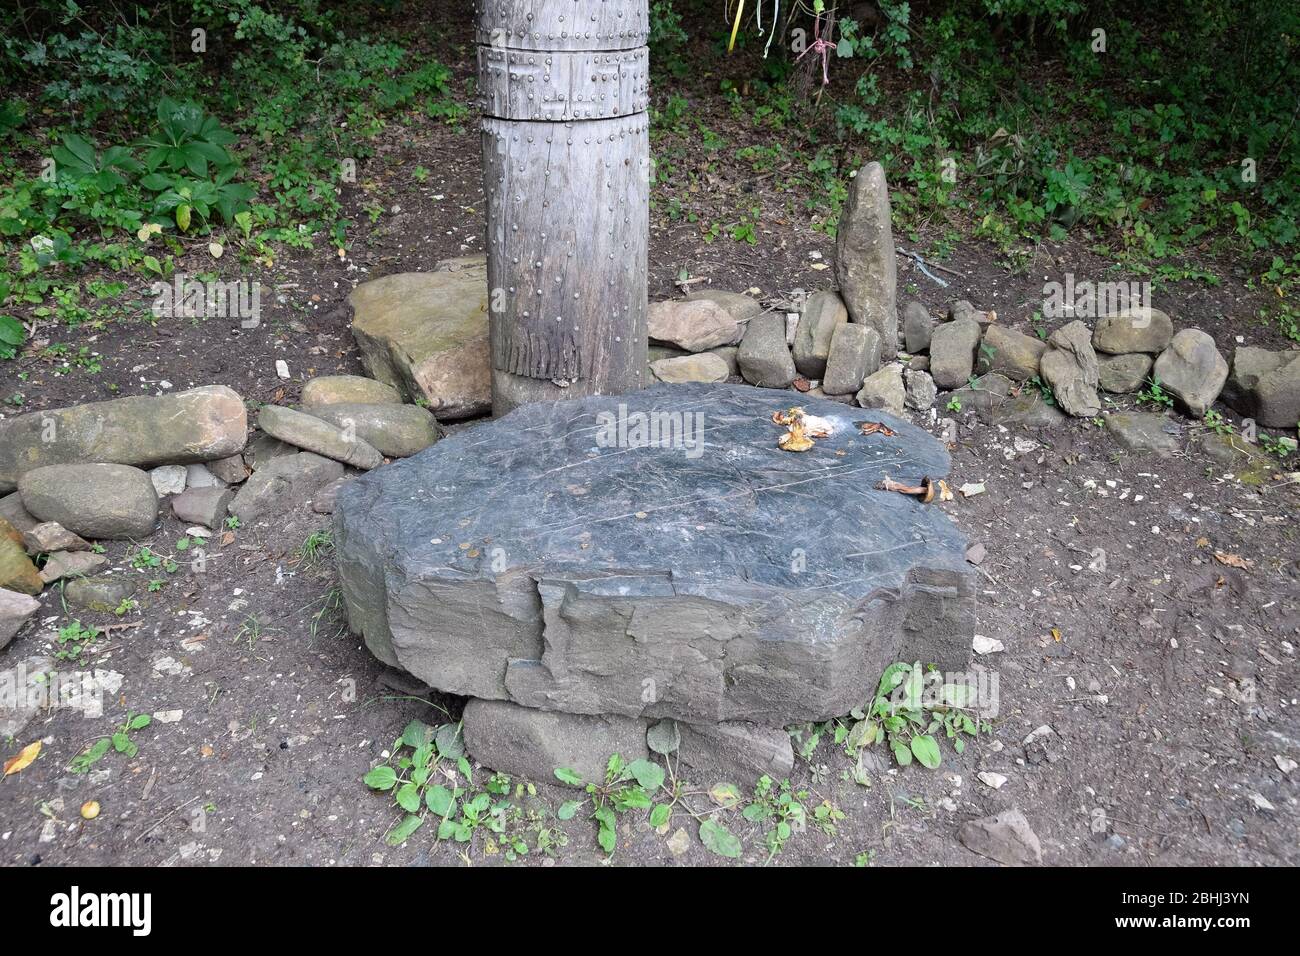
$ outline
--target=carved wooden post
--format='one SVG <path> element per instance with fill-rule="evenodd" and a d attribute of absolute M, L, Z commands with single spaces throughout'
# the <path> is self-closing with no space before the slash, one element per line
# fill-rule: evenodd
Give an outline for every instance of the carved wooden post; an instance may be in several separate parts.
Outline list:
<path fill-rule="evenodd" d="M 648 0 L 480 0 L 477 28 L 479 87 L 482 98 L 482 152 L 487 204 L 487 238 L 493 406 L 498 415 L 526 402 L 622 392 L 642 387 L 647 371 L 646 285 L 648 226 Z"/>

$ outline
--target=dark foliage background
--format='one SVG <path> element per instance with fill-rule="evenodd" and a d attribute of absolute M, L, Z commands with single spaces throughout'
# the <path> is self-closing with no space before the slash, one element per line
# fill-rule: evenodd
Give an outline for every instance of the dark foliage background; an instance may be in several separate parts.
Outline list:
<path fill-rule="evenodd" d="M 738 151 L 758 174 L 782 157 L 797 156 L 813 225 L 832 232 L 849 169 L 866 156 L 881 159 L 890 171 L 900 227 L 941 220 L 955 224 L 950 236 L 986 238 L 1000 247 L 1077 235 L 1135 264 L 1234 257 L 1280 293 L 1276 319 L 1295 338 L 1300 164 L 1300 3 L 1160 0 L 1140 4 L 1075 0 L 958 0 L 783 4 L 777 36 L 771 37 L 772 2 L 762 3 L 762 35 L 750 0 L 729 53 L 736 0 L 652 0 L 655 146 L 665 201 L 685 216 L 671 185 L 674 154 L 690 145 L 726 149 L 707 120 L 717 110 L 770 133 L 770 146 Z M 0 245 L 0 311 L 27 302 L 71 322 L 80 316 L 51 265 L 70 275 L 85 264 L 163 274 L 168 261 L 131 239 L 147 228 L 167 239 L 231 231 L 251 246 L 347 245 L 351 228 L 336 189 L 342 159 L 364 163 L 380 130 L 415 111 L 452 124 L 472 123 L 472 12 L 467 3 L 192 0 L 131 3 L 40 0 L 15 4 L 0 36 Z M 0 317 L 0 351 L 22 342 L 21 322 Z M 824 56 L 816 49 L 800 54 L 818 34 L 831 40 Z M 746 240 L 743 214 L 731 237 Z"/>

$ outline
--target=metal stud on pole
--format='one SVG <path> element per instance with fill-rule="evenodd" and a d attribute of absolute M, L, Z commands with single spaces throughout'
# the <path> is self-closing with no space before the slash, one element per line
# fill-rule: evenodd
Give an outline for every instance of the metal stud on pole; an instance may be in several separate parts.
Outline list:
<path fill-rule="evenodd" d="M 498 416 L 523 403 L 628 391 L 642 387 L 647 373 L 646 288 L 649 186 L 647 0 L 480 0 L 477 28 L 479 86 L 482 115 L 482 154 L 486 196 L 493 409 Z"/>

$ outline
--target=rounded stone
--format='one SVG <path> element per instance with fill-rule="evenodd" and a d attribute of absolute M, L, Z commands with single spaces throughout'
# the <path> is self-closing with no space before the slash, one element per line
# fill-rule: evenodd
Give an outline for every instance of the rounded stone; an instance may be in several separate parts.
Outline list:
<path fill-rule="evenodd" d="M 896 365 L 889 365 L 867 377 L 855 399 L 858 405 L 864 408 L 882 408 L 894 415 L 904 415 L 906 395 L 901 368 Z"/>
<path fill-rule="evenodd" d="M 914 300 L 908 302 L 903 311 L 903 334 L 905 349 L 910 354 L 915 355 L 929 349 L 934 327 L 934 320 L 924 305 Z"/>
<path fill-rule="evenodd" d="M 30 595 L 39 594 L 43 586 L 41 577 L 35 566 L 25 551 L 22 536 L 11 524 L 0 517 L 0 589 L 19 592 Z"/>
<path fill-rule="evenodd" d="M 934 330 L 930 344 L 930 372 L 938 388 L 945 389 L 955 389 L 967 384 L 974 371 L 976 354 L 982 333 L 979 324 L 971 319 L 960 318 L 941 325 Z"/>
<path fill-rule="evenodd" d="M 1269 427 L 1294 429 L 1300 418 L 1300 356 L 1292 352 L 1277 368 L 1260 376 L 1256 388 L 1258 411 L 1257 415 L 1259 424 Z"/>
<path fill-rule="evenodd" d="M 19 480 L 19 492 L 26 510 L 43 522 L 52 521 L 85 538 L 104 539 L 130 539 L 144 537 L 152 531 L 157 519 L 159 500 L 149 473 L 130 466 L 109 464 L 88 464 L 84 465 L 52 465 L 26 472 Z"/>
<path fill-rule="evenodd" d="M 259 412 L 258 425 L 266 434 L 295 446 L 358 468 L 367 469 L 376 467 L 382 463 L 382 456 L 378 450 L 359 436 L 355 431 L 346 431 L 315 415 L 278 406 L 267 405 Z"/>
<path fill-rule="evenodd" d="M 348 297 L 353 310 L 352 333 L 367 373 L 413 400 L 423 398 L 439 419 L 456 419 L 482 414 L 491 408 L 488 314 L 489 290 L 486 260 L 480 256 L 440 262 L 431 273 L 398 273 L 361 283 Z"/>
<path fill-rule="evenodd" d="M 368 443 L 383 455 L 390 457 L 410 457 L 442 438 L 443 430 L 431 412 L 416 405 L 357 403 L 348 402 L 310 408 L 309 413 L 326 421 Z"/>
<path fill-rule="evenodd" d="M 1076 320 L 1055 330 L 1048 338 L 1049 349 L 1043 354 L 1040 365 L 1043 380 L 1051 386 L 1057 404 L 1067 413 L 1076 417 L 1095 417 L 1102 407 L 1097 391 L 1099 381 L 1098 360 L 1091 341 L 1091 331 L 1082 321 Z"/>
<path fill-rule="evenodd" d="M 78 577 L 67 581 L 63 587 L 63 594 L 70 605 L 104 613 L 111 613 L 136 591 L 136 580 L 126 575 L 105 575 L 88 577 Z"/>
<path fill-rule="evenodd" d="M 835 327 L 831 340 L 822 388 L 828 396 L 842 396 L 858 392 L 866 378 L 880 368 L 881 343 L 879 335 L 874 327 L 855 323 L 844 323 Z"/>
<path fill-rule="evenodd" d="M 985 331 L 977 362 L 977 371 L 981 374 L 989 372 L 1001 373 L 1016 381 L 1025 381 L 1039 375 L 1041 358 L 1048 345 L 1043 340 L 993 323 Z"/>
<path fill-rule="evenodd" d="M 390 385 L 364 376 L 344 375 L 316 377 L 306 382 L 301 391 L 300 404 L 305 408 L 345 403 L 390 404 L 402 404 L 402 398 L 396 389 Z"/>
<path fill-rule="evenodd" d="M 840 324 L 848 323 L 848 311 L 839 295 L 833 292 L 821 291 L 810 296 L 797 329 L 793 346 L 793 355 L 796 367 L 800 374 L 806 377 L 820 379 L 825 375 L 827 360 L 830 354 L 832 337 Z"/>
<path fill-rule="evenodd" d="M 1111 414 L 1105 418 L 1107 431 L 1111 433 L 1119 444 L 1132 453 L 1152 453 L 1164 458 L 1170 457 L 1182 450 L 1179 425 L 1166 415 L 1139 411 L 1125 411 Z"/>
<path fill-rule="evenodd" d="M 667 343 L 690 352 L 699 352 L 720 346 L 732 345 L 740 341 L 745 327 L 726 309 L 713 300 L 673 300 L 651 303 L 648 307 L 648 333 L 651 340 Z"/>
<path fill-rule="evenodd" d="M 724 358 L 712 352 L 696 353 L 682 356 L 663 358 L 650 363 L 650 368 L 655 378 L 664 383 L 675 384 L 690 382 L 725 382 L 730 373 L 729 365 Z"/>
<path fill-rule="evenodd" d="M 1200 329 L 1183 329 L 1173 336 L 1168 347 L 1156 359 L 1153 370 L 1153 376 L 1167 392 L 1173 395 L 1187 412 L 1198 419 L 1214 404 L 1228 377 L 1228 365 L 1211 336 Z"/>
<path fill-rule="evenodd" d="M 32 596 L 0 587 L 0 649 L 5 648 L 25 622 L 33 616 L 40 608 L 40 602 Z"/>
<path fill-rule="evenodd" d="M 20 415 L 6 422 L 0 433 L 0 493 L 14 488 L 20 474 L 41 466 L 88 463 L 113 463 L 144 467 L 166 464 L 185 464 L 230 456 L 243 450 L 247 437 L 247 413 L 241 396 L 226 386 L 208 386 L 160 396 L 134 396 Z"/>
<path fill-rule="evenodd" d="M 1154 361 L 1150 355 L 1143 353 L 1129 353 L 1120 355 L 1098 355 L 1098 380 L 1100 389 L 1113 394 L 1121 394 L 1139 391 L 1147 379 Z"/>
<path fill-rule="evenodd" d="M 1139 352 L 1157 354 L 1167 348 L 1173 336 L 1173 327 L 1171 318 L 1162 310 L 1147 308 L 1122 312 L 1115 315 L 1104 316 L 1097 321 L 1093 334 L 1093 345 L 1097 351 L 1113 354 L 1123 354 Z"/>
<path fill-rule="evenodd" d="M 767 313 L 755 317 L 749 321 L 739 348 L 738 362 L 741 373 L 747 382 L 761 387 L 782 389 L 787 387 L 796 379 L 797 371 L 787 343 L 785 317 L 775 313 Z"/>
<path fill-rule="evenodd" d="M 907 408 L 919 411 L 925 411 L 932 407 L 937 397 L 937 387 L 929 372 L 909 369 L 904 372 L 905 384 L 905 404 Z"/>

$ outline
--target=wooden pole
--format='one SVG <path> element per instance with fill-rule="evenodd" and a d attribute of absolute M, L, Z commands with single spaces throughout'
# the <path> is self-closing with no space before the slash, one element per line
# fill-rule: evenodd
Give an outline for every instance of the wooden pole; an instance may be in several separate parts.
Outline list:
<path fill-rule="evenodd" d="M 523 403 L 623 392 L 643 387 L 647 373 L 646 291 L 649 187 L 647 0 L 480 0 L 477 28 L 479 86 L 482 112 L 482 153 L 486 199 L 493 409 L 498 416 Z"/>

